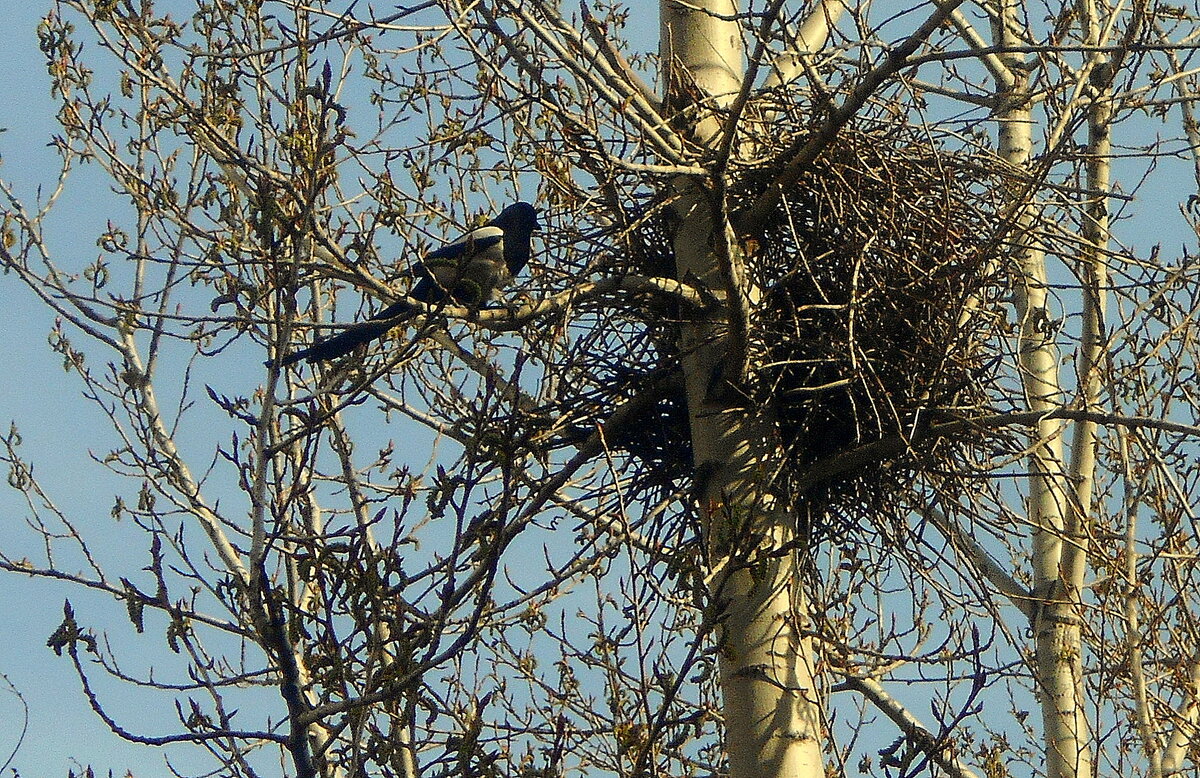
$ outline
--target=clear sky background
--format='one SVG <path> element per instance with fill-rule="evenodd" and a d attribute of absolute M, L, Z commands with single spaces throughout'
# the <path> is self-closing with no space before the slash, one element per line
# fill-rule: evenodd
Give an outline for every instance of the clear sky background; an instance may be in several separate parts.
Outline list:
<path fill-rule="evenodd" d="M 123 637 L 125 661 L 136 662 L 138 642 L 144 643 L 146 657 L 161 656 L 165 648 L 161 624 L 150 621 L 144 634 L 134 636 L 114 598 L 51 582 L 0 574 L 0 670 L 29 705 L 29 729 L 5 776 L 64 776 L 89 764 L 97 775 L 167 776 L 167 750 L 127 743 L 113 734 L 88 706 L 68 657 L 57 657 L 45 644 L 63 618 L 63 602 L 69 597 L 81 623 L 98 633 L 110 628 Z M 109 515 L 115 496 L 131 489 L 91 458 L 103 456 L 113 443 L 112 430 L 93 404 L 81 400 L 78 377 L 63 370 L 61 358 L 49 350 L 47 340 L 54 316 L 15 279 L 0 277 L 0 346 L 7 358 L 0 374 L 0 428 L 15 420 L 21 431 L 24 453 L 60 508 L 75 520 L 93 542 L 95 552 L 133 576 L 144 562 L 148 538 L 129 522 L 114 523 Z M 5 5 L 5 23 L 0 26 L 0 86 L 8 108 L 0 117 L 0 175 L 28 205 L 54 186 L 58 172 L 58 156 L 46 145 L 58 128 L 43 56 L 38 48 L 36 28 L 51 3 L 34 0 Z M 75 170 L 47 225 L 50 246 L 66 264 L 78 267 L 100 254 L 94 240 L 110 217 L 125 218 L 130 210 L 111 193 L 110 185 L 97 169 L 84 167 Z M 144 735 L 165 735 L 179 730 L 171 708 L 156 708 L 127 687 L 105 684 L 97 673 L 107 701 L 127 716 L 123 722 Z M 0 541 L 9 553 L 31 542 L 32 535 L 24 525 L 30 510 L 19 493 L 4 485 L 0 492 Z M 0 689 L 0 764 L 16 747 L 24 719 L 23 704 L 11 691 Z M 199 759 L 191 746 L 168 752 L 175 765 L 194 774 L 212 761 Z M 80 36 L 100 67 L 107 61 L 84 31 Z M 248 380 L 261 380 L 261 365 L 258 369 Z M 32 559 L 45 558 L 28 547 Z"/>
<path fill-rule="evenodd" d="M 63 618 L 63 599 L 69 597 L 84 620 L 101 605 L 111 614 L 111 598 L 101 598 L 64 586 L 2 574 L 0 578 L 0 671 L 19 689 L 29 706 L 29 732 L 5 775 L 61 776 L 90 763 L 97 775 L 133 773 L 138 776 L 167 775 L 161 750 L 131 745 L 114 736 L 87 706 L 68 660 L 47 649 L 45 642 Z M 109 513 L 116 487 L 103 468 L 89 459 L 89 446 L 104 452 L 109 429 L 80 398 L 77 378 L 63 371 L 60 358 L 48 351 L 47 338 L 54 317 L 14 279 L 0 277 L 0 345 L 6 358 L 0 372 L 0 424 L 5 429 L 15 419 L 25 442 L 23 448 L 36 467 L 36 474 L 54 487 L 53 497 L 90 530 L 110 533 L 114 542 L 105 546 L 105 553 L 120 551 L 126 528 L 113 528 Z M 6 3 L 0 33 L 0 88 L 6 108 L 0 116 L 0 175 L 22 198 L 33 199 L 40 187 L 53 188 L 57 172 L 57 157 L 46 144 L 57 128 L 43 56 L 37 46 L 36 26 L 51 4 L 42 0 Z M 92 227 L 105 224 L 107 186 L 92 170 L 74 177 L 50 222 L 54 248 L 91 259 L 97 254 Z M 30 533 L 23 526 L 29 511 L 19 494 L 5 485 L 0 494 L 0 541 L 11 549 L 16 542 L 28 542 Z M 7 690 L 0 692 L 0 764 L 16 746 L 24 718 L 20 701 Z M 144 638 L 161 643 L 161 630 Z"/>

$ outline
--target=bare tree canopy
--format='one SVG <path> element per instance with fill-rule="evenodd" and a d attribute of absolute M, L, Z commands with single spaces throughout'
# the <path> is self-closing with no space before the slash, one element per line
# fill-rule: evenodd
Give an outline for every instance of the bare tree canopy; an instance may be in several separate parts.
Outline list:
<path fill-rule="evenodd" d="M 386 8 L 353 2 L 57 0 L 37 32 L 58 110 L 59 183 L 30 200 L 2 181 L 4 292 L 57 316 L 48 344 L 112 435 L 85 445 L 120 482 L 110 518 L 138 527 L 144 550 L 102 555 L 106 523 L 59 508 L 60 484 L 24 456 L 18 418 L 0 449 L 40 555 L 14 534 L 0 544 L 0 569 L 78 588 L 48 645 L 79 677 L 81 697 L 116 735 L 138 743 L 211 754 L 211 774 L 323 776 L 1016 776 L 1169 775 L 1194 771 L 1200 702 L 1200 605 L 1194 598 L 1200 399 L 1196 393 L 1200 272 L 1192 256 L 1198 228 L 1197 6 L 941 0 L 919 5 L 713 0 L 618 4 L 438 0 Z M 93 258 L 65 249 L 50 220 L 59 197 L 85 171 L 101 173 L 117 197 Z M 175 718 L 147 715 L 113 689 L 151 693 Z M 138 661 L 141 631 L 164 635 L 166 651 Z M 130 630 L 102 617 L 113 600 Z"/>

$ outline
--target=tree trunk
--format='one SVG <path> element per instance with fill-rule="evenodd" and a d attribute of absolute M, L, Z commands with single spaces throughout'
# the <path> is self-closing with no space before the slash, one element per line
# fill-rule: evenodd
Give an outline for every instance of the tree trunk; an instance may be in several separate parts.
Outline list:
<path fill-rule="evenodd" d="M 710 565 L 710 591 L 718 624 L 719 656 L 728 759 L 732 778 L 806 777 L 823 775 L 821 710 L 811 641 L 798 634 L 808 611 L 792 546 L 797 522 L 774 503 L 768 487 L 779 453 L 773 449 L 768 427 L 755 413 L 747 412 L 721 387 L 729 376 L 726 360 L 738 347 L 731 343 L 731 305 L 722 314 L 684 325 L 681 346 L 686 381 L 698 498 L 705 527 Z M 684 133 L 714 152 L 720 145 L 721 123 L 711 110 L 728 106 L 741 86 L 743 55 L 735 5 L 729 0 L 683 4 L 662 3 L 662 52 L 667 74 L 667 101 L 679 115 L 688 117 Z M 753 297 L 752 290 L 738 288 L 742 256 L 715 192 L 723 188 L 695 179 L 676 180 L 674 210 L 678 220 L 674 241 L 678 278 L 698 281 L 714 292 Z M 702 95 L 704 104 L 696 104 L 695 95 Z"/>
<path fill-rule="evenodd" d="M 1069 505 L 1072 498 L 1063 453 L 1064 422 L 1046 418 L 1036 424 L 1029 459 L 1030 492 L 1027 510 L 1033 537 L 1033 590 L 1032 627 L 1035 638 L 1034 686 L 1042 709 L 1046 748 L 1046 773 L 1049 778 L 1078 778 L 1092 775 L 1087 721 L 1083 708 L 1081 616 L 1082 561 L 1086 553 Z M 1021 379 L 1029 409 L 1048 412 L 1063 405 L 1056 338 L 1056 318 L 1049 306 L 1045 255 L 1034 230 L 1034 215 L 1029 209 L 1027 192 L 1013 191 L 1015 227 L 1011 234 L 1022 279 L 1015 292 L 1020 327 L 1019 352 Z M 998 155 L 1017 169 L 1030 170 L 1034 119 L 1022 54 L 1003 54 L 1002 59 L 1012 77 L 1011 83 L 1000 85 L 1000 99 L 1007 108 L 999 117 Z M 1020 7 L 1015 2 L 1004 2 L 994 25 L 995 42 L 1003 48 L 1022 46 Z"/>

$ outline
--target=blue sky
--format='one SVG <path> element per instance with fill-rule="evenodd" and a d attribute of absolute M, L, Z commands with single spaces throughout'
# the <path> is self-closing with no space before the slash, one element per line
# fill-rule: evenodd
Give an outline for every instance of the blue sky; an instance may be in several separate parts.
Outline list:
<path fill-rule="evenodd" d="M 98 774 L 164 774 L 163 752 L 127 744 L 115 737 L 86 706 L 68 659 L 56 656 L 44 643 L 62 619 L 63 600 L 68 596 L 82 615 L 101 600 L 64 586 L 0 575 L 0 613 L 6 636 L 0 643 L 0 669 L 21 691 L 29 705 L 30 729 L 10 768 L 25 776 L 66 776 L 68 769 L 91 764 Z M 0 426 L 17 419 L 29 458 L 35 460 L 38 475 L 54 486 L 54 498 L 93 528 L 106 520 L 115 490 L 105 482 L 103 469 L 88 459 L 88 443 L 106 430 L 78 398 L 78 384 L 45 345 L 54 318 L 11 278 L 1 279 L 3 300 L 0 340 L 8 368 L 0 373 Z M 37 46 L 36 26 L 50 4 L 37 1 L 7 4 L 0 32 L 0 87 L 8 107 L 0 121 L 6 131 L 0 135 L 0 176 L 12 183 L 22 197 L 33 198 L 39 186 L 54 186 L 57 157 L 45 146 L 56 126 L 43 58 Z M 104 223 L 104 185 L 87 172 L 69 189 L 52 220 L 58 248 L 91 256 L 98 250 L 92 242 L 72 237 L 96 233 L 78 226 Z M 22 717 L 20 704 L 11 693 L 0 692 L 0 762 L 15 748 Z M 0 492 L 0 515 L 6 526 L 1 536 L 6 547 L 29 534 L 21 531 L 27 509 L 17 493 L 6 488 Z M 118 550 L 123 544 L 115 541 L 106 551 Z M 123 534 L 119 528 L 111 532 L 114 539 Z"/>

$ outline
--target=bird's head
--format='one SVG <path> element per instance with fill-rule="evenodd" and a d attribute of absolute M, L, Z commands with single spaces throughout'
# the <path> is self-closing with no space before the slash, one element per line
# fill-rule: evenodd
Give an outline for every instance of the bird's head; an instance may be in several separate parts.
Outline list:
<path fill-rule="evenodd" d="M 491 222 L 505 231 L 532 233 L 541 229 L 538 219 L 538 212 L 529 202 L 519 201 L 507 207 Z"/>

